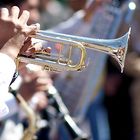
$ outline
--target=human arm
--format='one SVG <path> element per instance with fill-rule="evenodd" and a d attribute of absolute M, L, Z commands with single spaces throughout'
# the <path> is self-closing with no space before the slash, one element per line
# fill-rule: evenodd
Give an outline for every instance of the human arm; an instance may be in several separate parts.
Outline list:
<path fill-rule="evenodd" d="M 26 51 L 30 45 L 31 44 L 29 39 L 27 39 L 27 37 L 28 35 L 36 32 L 38 28 L 38 26 L 34 25 L 29 26 L 28 27 L 27 22 L 29 18 L 29 12 L 24 10 L 20 17 L 19 14 L 20 11 L 18 7 L 15 6 L 11 8 L 11 15 L 10 13 L 9 15 L 10 11 L 9 12 L 7 8 L 2 8 L 0 14 L 0 27 L 5 29 L 5 32 L 8 31 L 7 34 L 7 38 L 6 40 L 2 40 L 4 45 L 0 47 L 0 53 L 4 56 L 8 58 L 9 58 L 9 63 L 15 64 L 13 63 L 15 60 L 15 59 L 19 53 L 19 52 L 23 53 L 23 50 Z M 4 67 L 8 67 L 9 66 L 5 63 Z M 27 42 L 28 46 L 24 44 Z M 11 62 L 10 60 L 11 58 Z"/>
<path fill-rule="evenodd" d="M 8 9 L 4 8 L 1 9 L 0 16 L 0 28 L 6 28 L 4 29 L 8 30 L 7 35 L 7 40 L 4 40 L 6 41 L 2 43 L 5 45 L 1 46 L 0 53 L 0 63 L 1 67 L 0 72 L 0 90 L 2 94 L 1 95 L 8 92 L 8 88 L 11 81 L 16 68 L 15 63 L 14 61 L 20 51 L 21 47 L 23 46 L 24 42 L 29 34 L 35 33 L 37 29 L 37 26 L 33 25 L 31 26 L 27 26 L 27 22 L 29 17 L 29 13 L 26 11 L 23 12 L 19 18 L 19 10 L 16 6 L 16 8 L 13 8 L 11 12 L 12 13 L 9 17 L 9 13 Z M 4 116 L 3 115 L 3 114 L 4 113 L 0 112 L 0 117 Z M 8 110 L 5 105 L 6 112 L 8 113 Z M 1 111 L 2 108 L 3 107 L 0 107 L 0 111 Z M 3 99 L 1 98 L 0 98 L 1 100 Z M 16 10 L 13 10 L 14 9 Z"/>

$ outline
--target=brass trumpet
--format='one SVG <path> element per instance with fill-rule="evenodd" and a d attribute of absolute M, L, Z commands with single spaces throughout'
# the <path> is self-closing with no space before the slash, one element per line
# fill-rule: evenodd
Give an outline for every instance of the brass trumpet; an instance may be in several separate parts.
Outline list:
<path fill-rule="evenodd" d="M 61 46 L 57 52 L 57 54 L 44 52 L 43 51 L 39 52 L 36 52 L 34 57 L 30 58 L 25 56 L 19 56 L 17 60 L 23 62 L 27 63 L 36 64 L 42 66 L 46 70 L 59 72 L 60 71 L 81 71 L 84 67 L 85 69 L 86 55 L 86 49 L 90 49 L 108 54 L 112 56 L 118 62 L 121 69 L 121 72 L 123 72 L 124 64 L 128 46 L 128 41 L 131 30 L 131 27 L 128 32 L 123 36 L 119 38 L 115 39 L 106 39 L 108 40 L 102 39 L 97 39 L 85 37 L 76 36 L 65 34 L 58 33 L 47 31 L 38 31 L 35 35 L 31 35 L 31 37 L 42 40 L 55 43 L 59 46 Z M 77 60 L 75 63 L 75 56 L 73 56 L 74 52 L 79 52 L 79 56 L 78 58 L 76 53 Z M 63 51 L 66 47 L 67 51 Z M 64 46 L 65 43 L 65 48 Z"/>

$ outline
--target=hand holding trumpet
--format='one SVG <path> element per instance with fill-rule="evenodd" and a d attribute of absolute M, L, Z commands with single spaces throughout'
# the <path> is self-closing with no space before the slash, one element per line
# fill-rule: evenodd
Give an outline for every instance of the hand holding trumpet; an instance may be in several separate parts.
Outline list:
<path fill-rule="evenodd" d="M 20 16 L 20 10 L 18 7 L 14 6 L 10 9 L 12 10 L 8 10 L 7 8 L 1 8 L 0 11 L 0 23 L 1 35 L 2 33 L 4 38 L 1 38 L 1 47 L 0 52 L 6 54 L 12 58 L 14 60 L 19 55 L 24 55 L 28 56 L 32 55 L 37 51 L 41 50 L 42 48 L 41 44 L 39 43 L 32 44 L 31 37 L 30 39 L 29 35 L 34 34 L 39 30 L 40 26 L 39 24 L 36 24 L 28 26 L 27 23 L 30 15 L 28 11 L 24 10 L 22 14 Z M 46 51 L 48 51 L 47 48 Z"/>
<path fill-rule="evenodd" d="M 36 33 L 39 28 L 39 24 L 27 26 L 27 22 L 29 18 L 29 12 L 27 11 L 23 11 L 23 13 L 19 16 L 20 11 L 18 7 L 15 6 L 11 8 L 11 12 L 10 10 L 9 12 L 7 8 L 2 8 L 0 14 L 0 25 L 1 31 L 3 35 L 3 36 L 7 36 L 7 40 L 2 40 L 2 41 L 4 45 L 1 49 L 0 51 L 5 54 L 9 55 L 13 60 L 16 58 L 20 51 L 22 52 L 22 50 L 27 51 L 28 48 L 27 48 L 25 44 L 30 44 L 30 40 L 28 38 L 29 35 L 32 34 Z"/>

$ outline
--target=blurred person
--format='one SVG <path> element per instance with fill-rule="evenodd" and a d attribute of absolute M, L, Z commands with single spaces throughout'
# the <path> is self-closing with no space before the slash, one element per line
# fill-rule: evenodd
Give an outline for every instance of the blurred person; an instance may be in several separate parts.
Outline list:
<path fill-rule="evenodd" d="M 131 76 L 133 79 L 132 84 L 130 86 L 130 95 L 132 107 L 133 120 L 134 124 L 134 138 L 135 140 L 139 140 L 140 138 L 140 118 L 139 107 L 139 103 L 140 95 L 139 97 L 140 87 L 140 54 L 140 45 L 139 38 L 140 30 L 139 26 L 140 22 L 139 13 L 140 12 L 139 8 L 140 4 L 139 1 L 134 1 L 135 5 L 136 3 L 136 9 L 135 7 L 133 17 L 130 24 L 133 30 L 132 29 L 132 33 L 131 37 L 129 53 L 128 53 L 126 61 L 126 67 L 125 71 L 127 75 Z"/>
<path fill-rule="evenodd" d="M 130 48 L 131 46 L 129 45 L 128 49 L 128 53 L 126 58 L 126 62 L 125 66 L 124 71 L 121 75 L 120 71 L 117 68 L 116 63 L 109 57 L 107 61 L 107 71 L 106 78 L 105 76 L 106 81 L 104 84 L 105 97 L 104 98 L 104 104 L 107 110 L 109 121 L 111 137 L 112 140 L 123 139 L 131 140 L 134 139 L 134 128 L 132 110 L 132 99 L 130 95 L 131 86 L 133 82 L 133 77 L 129 74 L 127 73 L 127 69 L 129 69 L 134 66 L 130 65 L 127 64 L 130 58 L 128 58 L 130 51 L 131 53 L 132 48 Z M 132 16 L 133 10 L 129 9 L 128 4 L 129 6 L 129 1 L 125 0 L 120 0 L 122 1 L 118 1 L 118 4 L 115 6 L 119 7 L 123 14 L 122 15 L 122 20 L 121 25 L 118 31 L 117 35 L 119 36 L 130 27 L 131 27 Z M 132 27 L 132 31 L 133 33 L 133 29 Z"/>

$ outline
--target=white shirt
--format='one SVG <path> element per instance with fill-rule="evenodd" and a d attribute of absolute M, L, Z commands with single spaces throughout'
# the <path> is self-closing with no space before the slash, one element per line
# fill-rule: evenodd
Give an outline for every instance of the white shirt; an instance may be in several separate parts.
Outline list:
<path fill-rule="evenodd" d="M 9 86 L 15 71 L 16 67 L 14 62 L 9 56 L 2 53 L 0 53 L 0 67 L 1 65 L 0 72 L 0 119 L 2 119 L 7 113 L 8 115 L 9 110 L 12 110 L 10 109 L 14 107 L 10 105 L 11 106 L 7 106 L 6 104 L 6 100 L 9 100 L 9 98 L 7 98 Z M 11 96 L 10 94 L 9 96 Z"/>

